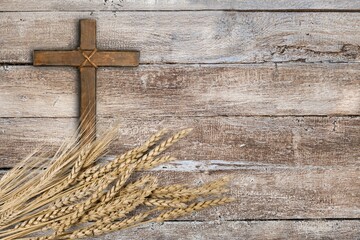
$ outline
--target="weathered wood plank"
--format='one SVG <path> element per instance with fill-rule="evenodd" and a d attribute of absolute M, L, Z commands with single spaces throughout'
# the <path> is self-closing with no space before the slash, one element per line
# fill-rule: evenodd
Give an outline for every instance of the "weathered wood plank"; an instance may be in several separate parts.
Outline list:
<path fill-rule="evenodd" d="M 50 118 L 46 119 L 36 118 L 0 118 L 0 125 L 0 168 L 9 167 L 13 167 L 14 162 L 18 162 L 36 149 L 41 146 L 49 148 L 49 152 L 53 152 L 67 139 L 75 132 L 76 128 L 77 119 L 72 119 Z"/>
<path fill-rule="evenodd" d="M 136 70 L 109 69 L 99 70 L 98 93 L 98 104 L 99 114 L 106 116 L 112 116 L 114 112 L 121 112 L 128 115 L 137 115 L 141 110 L 141 115 L 186 116 L 212 116 L 225 115 L 229 116 L 252 115 L 355 115 L 360 113 L 360 70 L 360 65 L 308 64 L 268 64 L 264 65 L 234 65 L 170 66 L 145 66 Z"/>
<path fill-rule="evenodd" d="M 206 221 L 219 219 L 226 220 L 253 219 L 291 219 L 298 218 L 302 219 L 309 218 L 359 218 L 360 210 L 360 192 L 358 188 L 360 181 L 359 175 L 360 171 L 360 167 L 319 167 L 297 166 L 251 166 L 240 169 L 226 170 L 190 171 L 185 167 L 180 164 L 168 164 L 173 166 L 173 168 L 169 168 L 165 165 L 150 172 L 140 173 L 140 174 L 153 174 L 159 178 L 159 182 L 165 185 L 177 183 L 194 185 L 211 181 L 226 176 L 232 178 L 229 194 L 237 199 L 234 203 L 201 211 L 190 216 L 182 218 L 182 220 L 189 220 Z M 208 164 L 210 170 L 212 164 Z"/>
<path fill-rule="evenodd" d="M 149 174 L 157 176 L 160 184 L 187 184 L 195 186 L 200 183 L 204 183 L 218 179 L 222 177 L 231 177 L 230 192 L 226 194 L 236 198 L 235 202 L 222 206 L 207 209 L 179 219 L 179 220 L 196 221 L 207 221 L 224 220 L 228 221 L 254 219 L 270 220 L 277 219 L 311 219 L 334 218 L 339 219 L 344 218 L 348 219 L 351 218 L 358 219 L 360 212 L 360 193 L 359 189 L 360 181 L 360 168 L 343 167 L 339 168 L 330 167 L 326 168 L 311 168 L 298 166 L 284 168 L 280 167 L 261 167 L 238 170 L 233 170 L 198 172 L 175 171 L 160 169 L 149 172 L 139 173 L 139 177 L 145 174 Z"/>
<path fill-rule="evenodd" d="M 161 12 L 116 12 L 112 14 L 101 12 L 54 12 L 50 14 L 43 12 L 0 13 L 0 24 L 2 28 L 0 56 L 0 62 L 12 62 L 31 63 L 31 54 L 34 49 L 74 49 L 78 42 L 78 19 L 91 17 L 98 20 L 98 49 L 106 49 L 131 48 L 141 51 L 141 63 L 249 63 L 291 61 L 317 62 L 321 61 L 342 62 L 357 62 L 360 58 L 359 52 L 360 38 L 360 13 L 338 13 L 330 12 L 314 13 L 292 12 L 251 12 L 247 13 L 226 11 L 217 11 Z"/>
<path fill-rule="evenodd" d="M 194 131 L 187 139 L 174 146 L 171 151 L 176 158 L 183 160 L 190 160 L 181 166 L 188 171 L 227 170 L 240 170 L 252 168 L 307 166 L 335 167 L 336 166 L 359 167 L 360 154 L 358 148 L 360 141 L 360 117 L 252 117 L 203 117 L 187 118 L 165 117 L 148 117 L 134 116 L 124 117 L 115 112 L 113 119 L 99 118 L 99 126 L 100 130 L 108 127 L 115 122 L 119 122 L 121 126 L 118 139 L 112 145 L 110 154 L 119 154 L 143 142 L 147 136 L 151 135 L 161 128 L 177 129 L 188 127 L 193 127 Z M 0 126 L 0 167 L 10 167 L 21 158 L 25 156 L 38 145 L 58 145 L 76 129 L 76 119 L 45 118 L 19 118 L 7 119 L 1 118 Z M 175 167 L 168 166 L 173 171 Z"/>
<path fill-rule="evenodd" d="M 82 11 L 87 10 L 102 11 L 106 10 L 111 11 L 136 10 L 360 10 L 360 5 L 357 1 L 347 0 L 340 0 L 336 1 L 330 0 L 306 0 L 300 1 L 278 0 L 265 1 L 261 0 L 244 0 L 240 1 L 236 0 L 219 0 L 215 1 L 205 0 L 179 0 L 175 1 L 161 0 L 154 1 L 146 0 L 79 0 L 75 1 L 67 0 L 60 1 L 52 0 L 28 0 L 25 5 L 21 0 L 2 0 L 0 3 L 0 10 L 3 11 Z"/>
<path fill-rule="evenodd" d="M 348 168 L 344 167 L 340 168 L 330 167 L 318 168 L 295 166 L 290 168 L 274 167 L 260 167 L 251 169 L 201 172 L 165 171 L 165 170 L 154 172 L 159 178 L 161 183 L 192 183 L 207 182 L 218 178 L 227 176 L 232 178 L 230 195 L 238 199 L 234 202 L 226 205 L 204 210 L 183 218 L 189 220 L 215 220 L 222 219 L 226 220 L 249 219 L 276 219 L 313 218 L 317 219 L 324 218 L 359 218 L 360 210 L 360 180 L 359 176 L 360 172 L 360 168 Z"/>
<path fill-rule="evenodd" d="M 110 151 L 110 155 L 129 148 L 160 127 L 173 127 L 193 126 L 195 130 L 191 137 L 171 149 L 174 156 L 187 161 L 180 161 L 161 166 L 151 172 L 159 177 L 161 183 L 185 183 L 196 184 L 213 180 L 225 176 L 232 176 L 231 195 L 240 200 L 226 206 L 207 210 L 183 219 L 196 220 L 212 220 L 221 218 L 227 220 L 250 219 L 334 218 L 359 218 L 360 210 L 360 177 L 358 148 L 359 144 L 359 118 L 226 118 L 167 119 L 121 119 L 123 127 L 119 133 L 120 140 L 115 142 Z M 0 143 L 2 142 L 0 153 L 2 166 L 12 166 L 15 157 L 28 154 L 34 147 L 35 143 L 45 145 L 52 143 L 59 144 L 62 138 L 75 128 L 75 119 L 1 119 Z M 100 119 L 100 126 L 105 127 L 112 123 L 114 119 Z"/>
<path fill-rule="evenodd" d="M 156 240 L 162 239 L 171 240 L 210 240 L 234 240 L 245 239 L 249 240 L 256 239 L 272 240 L 279 239 L 310 239 L 334 239 L 353 240 L 358 239 L 360 232 L 360 221 L 318 221 L 236 221 L 226 222 L 222 221 L 208 222 L 166 222 L 162 224 L 150 224 L 109 234 L 95 239 L 110 240 L 141 239 Z"/>
<path fill-rule="evenodd" d="M 220 218 L 213 220 L 205 219 L 205 222 L 193 221 L 181 221 L 167 222 L 160 224 L 150 224 L 109 234 L 95 239 L 98 239 L 152 239 L 225 239 L 293 239 L 317 239 L 321 238 L 342 239 L 356 239 L 360 234 L 360 220 L 354 220 L 283 220 L 279 221 L 270 220 L 264 221 L 264 219 L 260 221 L 253 219 L 250 221 L 245 221 L 237 220 L 225 221 L 222 212 L 217 212 Z M 1 171 L 0 177 L 4 174 Z M 194 181 L 190 179 L 186 182 Z"/>
<path fill-rule="evenodd" d="M 104 116 L 113 116 L 115 112 L 120 115 L 148 117 L 153 115 L 162 116 L 213 116 L 224 115 L 228 116 L 283 115 L 355 115 L 360 114 L 360 88 L 359 84 L 360 72 L 360 64 L 306 64 L 300 63 L 288 64 L 238 65 L 143 65 L 136 69 L 126 68 L 109 68 L 99 69 L 97 75 L 97 82 L 98 114 Z M 78 82 L 77 71 L 71 68 L 51 67 L 3 66 L 0 70 L 0 117 L 78 117 Z"/>
<path fill-rule="evenodd" d="M 1 117 L 59 117 L 79 116 L 79 86 L 80 82 L 76 68 L 66 67 L 59 68 L 55 67 L 44 67 L 40 68 L 30 67 L 15 67 L 3 66 L 0 70 L 0 113 Z"/>

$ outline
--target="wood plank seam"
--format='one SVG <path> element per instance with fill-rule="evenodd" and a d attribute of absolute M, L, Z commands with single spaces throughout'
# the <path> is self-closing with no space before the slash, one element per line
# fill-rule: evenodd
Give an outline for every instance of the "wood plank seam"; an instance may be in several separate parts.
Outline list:
<path fill-rule="evenodd" d="M 251 13 L 263 12 L 276 13 L 332 13 L 359 13 L 360 9 L 292 9 L 287 9 L 205 9 L 189 10 L 185 9 L 181 10 L 144 10 L 146 9 L 140 10 L 104 10 L 98 11 L 90 9 L 82 10 L 72 10 L 58 11 L 56 12 L 70 13 L 93 12 L 123 13 L 130 12 L 128 13 L 135 12 L 143 12 L 145 13 L 150 12 L 155 12 L 153 13 L 160 12 L 199 12 L 228 12 Z M 0 9 L 0 13 L 35 13 L 50 12 L 46 10 L 40 11 L 1 11 Z"/>

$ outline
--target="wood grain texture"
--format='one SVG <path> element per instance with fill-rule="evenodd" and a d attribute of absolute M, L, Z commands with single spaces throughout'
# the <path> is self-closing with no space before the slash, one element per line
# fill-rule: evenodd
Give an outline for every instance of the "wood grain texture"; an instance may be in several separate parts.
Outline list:
<path fill-rule="evenodd" d="M 180 66 L 146 66 L 135 70 L 105 69 L 99 71 L 98 91 L 99 95 L 98 105 L 100 114 L 104 116 L 112 116 L 116 111 L 128 115 L 136 115 L 141 111 L 141 116 L 216 116 L 223 115 L 227 116 L 252 115 L 355 115 L 360 113 L 360 70 L 360 65 L 332 64 L 268 64 L 266 65 L 222 65 Z"/>
<path fill-rule="evenodd" d="M 54 49 L 66 50 L 75 48 L 78 44 L 78 36 L 74 35 L 78 26 L 77 22 L 79 18 L 94 18 L 98 20 L 98 48 L 106 50 L 123 48 L 142 51 L 141 63 L 249 63 L 299 61 L 312 62 L 354 62 L 359 61 L 360 29 L 360 13 L 343 13 L 325 12 L 319 13 L 285 12 L 248 12 L 214 11 L 166 12 L 115 12 L 111 14 L 104 12 L 54 12 L 50 14 L 43 12 L 22 12 L 18 13 L 0 12 L 0 24 L 2 28 L 0 56 L 0 62 L 23 63 L 30 63 L 32 50 L 37 49 L 49 50 Z"/>
<path fill-rule="evenodd" d="M 163 127 L 174 129 L 194 126 L 193 134 L 170 150 L 179 160 L 143 173 L 159 176 L 161 184 L 176 183 L 200 184 L 224 176 L 233 176 L 230 194 L 238 199 L 235 203 L 203 211 L 175 221 L 141 227 L 111 234 L 99 239 L 316 239 L 358 239 L 360 235 L 360 157 L 358 149 L 360 142 L 360 93 L 359 89 L 360 31 L 360 3 L 352 0 L 332 0 L 210 1 L 206 0 L 152 1 L 113 0 L 43 1 L 1 0 L 0 5 L 0 63 L 31 64 L 33 49 L 53 49 L 68 50 L 78 47 L 78 19 L 91 17 L 98 20 L 98 48 L 103 49 L 129 49 L 142 51 L 141 66 L 138 70 L 105 68 L 98 72 L 98 103 L 100 131 L 117 122 L 121 124 L 119 139 L 111 146 L 109 158 L 141 143 L 150 134 Z M 15 67 L 4 65 L 0 70 L 0 167 L 0 175 L 38 146 L 58 145 L 76 129 L 79 103 L 77 70 L 68 68 L 35 68 L 24 66 Z"/>
<path fill-rule="evenodd" d="M 360 168 L 337 168 L 333 167 L 325 168 L 310 168 L 299 166 L 289 168 L 281 168 L 261 167 L 252 169 L 199 172 L 157 171 L 156 174 L 162 183 L 192 183 L 207 182 L 222 177 L 228 176 L 232 178 L 229 195 L 234 196 L 237 200 L 230 204 L 201 211 L 183 218 L 185 220 L 201 220 L 205 221 L 222 219 L 227 220 L 252 219 L 294 219 L 313 218 L 317 219 L 326 218 L 359 218 L 360 212 L 360 192 L 359 190 L 360 180 L 359 176 Z"/>
<path fill-rule="evenodd" d="M 78 133 L 82 134 L 81 140 L 85 146 L 88 140 L 94 140 L 96 135 L 96 116 L 97 118 L 96 109 L 96 104 L 97 100 L 96 91 L 96 69 L 92 67 L 83 67 L 79 69 L 80 73 L 80 116 L 81 126 Z"/>
<path fill-rule="evenodd" d="M 119 239 L 181 239 L 185 240 L 202 239 L 278 239 L 348 239 L 355 239 L 359 236 L 360 220 L 339 220 L 329 219 L 325 220 L 317 219 L 296 220 L 292 219 L 287 220 L 285 219 L 270 220 L 261 219 L 260 221 L 255 219 L 243 220 L 226 220 L 221 210 L 215 214 L 219 217 L 212 220 L 198 221 L 180 220 L 156 224 L 143 225 L 139 227 L 116 232 L 93 239 L 114 240 Z M 252 183 L 259 178 L 255 177 L 249 181 Z M 255 194 L 252 189 L 248 195 Z M 161 172 L 160 175 L 166 175 L 166 172 Z M 4 171 L 1 171 L 0 176 L 4 175 Z M 189 180 L 183 181 L 189 183 Z M 203 177 L 199 181 L 203 181 Z"/>
<path fill-rule="evenodd" d="M 143 65 L 136 69 L 128 68 L 106 68 L 97 70 L 98 115 L 110 117 L 116 114 L 128 116 L 147 117 L 154 115 L 159 116 L 223 116 L 306 115 L 356 115 L 360 113 L 360 64 L 325 64 L 285 63 L 287 64 L 227 65 Z M 0 70 L 0 117 L 78 117 L 78 74 L 75 69 L 63 67 L 49 67 L 3 66 Z"/>
<path fill-rule="evenodd" d="M 69 66 L 78 67 L 81 65 L 84 67 L 92 67 L 93 65 L 87 61 L 85 63 L 83 54 L 82 56 L 82 51 L 78 50 L 62 51 L 43 51 L 35 50 L 33 55 L 34 59 L 34 65 L 39 66 Z M 140 54 L 136 51 L 102 51 L 98 50 L 91 58 L 92 63 L 99 67 L 106 66 L 139 66 L 139 58 Z M 83 51 L 85 55 L 89 57 L 93 51 Z"/>
<path fill-rule="evenodd" d="M 334 239 L 353 240 L 357 239 L 360 234 L 360 221 L 322 221 L 317 221 L 236 221 L 226 222 L 222 221 L 204 222 L 166 222 L 163 224 L 151 224 L 106 235 L 102 237 L 89 239 L 115 240 L 136 239 L 140 239 L 157 240 L 161 239 L 172 240 L 237 240 L 242 239 L 251 240 L 260 239 L 267 240 L 290 239 L 299 240 L 306 239 L 310 240 L 321 239 Z"/>
<path fill-rule="evenodd" d="M 264 167 L 259 167 L 240 170 L 233 170 L 198 172 L 176 171 L 164 169 L 159 169 L 155 171 L 142 173 L 143 174 L 158 176 L 160 184 L 172 184 L 177 183 L 195 185 L 208 182 L 226 176 L 231 178 L 230 195 L 236 198 L 235 202 L 226 205 L 204 210 L 193 214 L 189 216 L 180 218 L 179 220 L 196 221 L 205 221 L 224 220 L 231 221 L 235 220 L 258 219 L 266 220 L 279 219 L 316 219 L 327 218 L 334 219 L 351 218 L 358 219 L 360 214 L 360 193 L 358 189 L 360 182 L 359 176 L 360 172 L 360 168 L 346 168 L 348 167 L 336 168 L 332 167 L 326 168 L 309 168 L 298 166 L 289 168 Z"/>
<path fill-rule="evenodd" d="M 28 0 L 25 5 L 21 0 L 2 0 L 0 3 L 0 10 L 5 11 L 82 11 L 87 10 L 102 11 L 106 10 L 111 11 L 138 10 L 356 10 L 360 9 L 360 5 L 359 2 L 351 0 L 306 0 L 300 1 L 278 0 L 265 1 L 263 0 L 244 0 L 240 1 L 236 0 L 219 0 L 215 1 L 207 0 L 179 0 L 175 1 L 161 0 L 154 1 L 150 0 L 79 0 L 75 1 L 67 0 L 60 1 L 52 0 Z"/>
<path fill-rule="evenodd" d="M 226 220 L 253 219 L 331 218 L 360 218 L 360 192 L 358 188 L 360 184 L 360 169 L 357 152 L 358 142 L 353 145 L 348 142 L 351 135 L 338 132 L 340 139 L 331 139 L 332 129 L 324 130 L 332 126 L 331 121 L 311 130 L 311 135 L 302 127 L 291 126 L 291 131 L 300 131 L 294 140 L 289 136 L 283 135 L 289 127 L 280 126 L 276 132 L 274 125 L 264 125 L 267 121 L 261 121 L 257 127 L 261 129 L 253 132 L 254 136 L 249 138 L 234 126 L 228 127 L 231 119 L 224 119 L 224 123 L 215 119 L 207 120 L 220 125 L 211 127 L 207 121 L 196 119 L 195 131 L 187 140 L 182 141 L 170 150 L 178 159 L 186 161 L 179 161 L 158 167 L 150 173 L 159 177 L 159 182 L 163 184 L 179 183 L 190 184 L 197 184 L 206 182 L 226 176 L 232 177 L 230 194 L 239 200 L 229 205 L 202 211 L 184 219 L 191 220 L 215 220 L 220 218 Z M 2 144 L 0 152 L 2 166 L 11 166 L 14 162 L 14 157 L 26 156 L 37 145 L 42 144 L 46 146 L 51 143 L 60 144 L 61 139 L 75 123 L 64 119 L 16 119 L 2 119 L 1 140 Z M 153 120 L 140 123 L 134 119 L 122 120 L 123 127 L 119 133 L 120 141 L 115 142 L 109 153 L 111 155 L 123 149 L 133 147 L 135 142 L 142 140 L 156 129 L 149 129 L 154 128 L 186 125 L 193 126 L 190 122 L 183 120 L 161 120 L 157 126 Z M 245 124 L 247 131 L 254 131 L 249 121 L 238 119 L 233 124 Z M 354 135 L 355 141 L 359 141 L 359 127 L 352 126 L 348 128 Z M 100 119 L 100 126 L 104 127 L 112 123 L 111 119 Z M 339 128 L 346 131 L 346 127 L 339 122 Z M 124 136 L 137 136 L 138 139 L 128 139 Z M 341 143 L 341 138 L 346 143 L 336 148 L 336 145 Z M 355 156 L 349 157 L 348 151 L 352 151 Z M 354 123 L 359 125 L 359 119 L 354 119 Z M 286 148 L 290 141 L 294 146 Z M 271 118 L 266 120 L 272 122 L 275 120 Z M 242 138 L 240 142 L 235 138 Z M 339 150 L 342 146 L 347 148 Z M 326 145 L 330 147 L 323 149 Z"/>
<path fill-rule="evenodd" d="M 8 167 L 12 167 L 14 162 L 18 162 L 39 147 L 48 147 L 50 152 L 55 153 L 55 149 L 59 147 L 62 141 L 63 142 L 76 132 L 76 130 L 78 119 L 49 118 L 46 120 L 39 118 L 1 118 L 0 136 L 1 140 L 0 161 L 1 163 L 0 168 Z M 18 138 L 18 141 L 12 141 Z M 3 145 L 9 142 L 9 145 Z"/>
<path fill-rule="evenodd" d="M 96 34 L 96 21 L 93 19 L 83 19 L 79 21 L 80 27 L 80 49 L 85 50 L 92 50 L 96 48 L 96 39 L 97 41 Z"/>
<path fill-rule="evenodd" d="M 80 27 L 80 43 L 79 52 L 83 50 L 92 50 L 92 53 L 86 53 L 82 52 L 83 57 L 87 56 L 86 61 L 83 60 L 81 64 L 79 64 L 80 84 L 80 119 L 81 123 L 80 127 L 79 132 L 82 136 L 80 140 L 85 146 L 89 140 L 91 141 L 95 139 L 96 135 L 96 74 L 96 69 L 93 62 L 92 58 L 95 52 L 96 46 L 96 21 L 92 19 L 83 19 L 79 21 Z M 90 63 L 94 66 L 89 67 L 85 67 L 84 62 Z M 36 55 L 34 51 L 34 63 L 35 65 Z M 52 58 L 56 58 L 53 55 Z"/>
<path fill-rule="evenodd" d="M 59 117 L 78 116 L 79 108 L 79 89 L 80 83 L 77 69 L 70 67 L 46 67 L 42 68 L 28 67 L 1 66 L 0 71 L 0 109 L 1 117 L 27 117 L 31 116 L 36 117 L 44 116 L 51 117 Z"/>
<path fill-rule="evenodd" d="M 142 143 L 146 138 L 162 128 L 176 129 L 188 127 L 193 127 L 194 131 L 187 139 L 173 147 L 171 151 L 175 157 L 181 160 L 189 160 L 184 166 L 190 171 L 224 170 L 241 170 L 249 168 L 288 167 L 302 166 L 315 167 L 359 167 L 360 122 L 358 117 L 267 117 L 207 117 L 185 118 L 170 117 L 164 118 L 155 116 L 147 118 L 139 116 L 127 117 L 114 113 L 114 118 L 99 118 L 99 130 L 101 131 L 118 122 L 121 126 L 118 138 L 111 147 L 110 154 L 119 154 Z M 1 118 L 0 126 L 0 167 L 10 167 L 21 158 L 25 156 L 38 145 L 54 145 L 59 146 L 64 139 L 75 131 L 77 119 L 63 118 L 15 118 L 9 119 Z M 168 168 L 177 171 L 173 167 Z"/>

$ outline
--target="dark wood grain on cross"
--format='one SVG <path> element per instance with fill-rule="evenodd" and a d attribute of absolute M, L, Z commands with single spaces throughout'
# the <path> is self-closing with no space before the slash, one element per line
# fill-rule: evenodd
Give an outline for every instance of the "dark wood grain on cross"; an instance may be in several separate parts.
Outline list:
<path fill-rule="evenodd" d="M 117 66 L 125 66 L 134 67 L 139 65 L 139 51 L 101 51 L 96 48 L 96 20 L 90 19 L 84 19 L 80 21 L 80 47 L 75 50 L 63 51 L 59 50 L 51 51 L 34 51 L 34 66 L 71 66 L 78 67 L 80 72 L 80 133 L 83 139 L 92 140 L 96 137 L 96 68 L 106 66 L 112 67 Z"/>

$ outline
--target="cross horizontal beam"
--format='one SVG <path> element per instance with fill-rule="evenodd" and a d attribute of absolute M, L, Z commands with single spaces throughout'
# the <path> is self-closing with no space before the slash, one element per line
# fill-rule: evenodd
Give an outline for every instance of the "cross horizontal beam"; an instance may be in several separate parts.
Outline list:
<path fill-rule="evenodd" d="M 61 50 L 50 51 L 46 51 L 36 50 L 34 53 L 34 65 L 41 66 L 46 66 L 50 65 L 55 66 L 70 66 L 79 67 L 84 60 L 84 56 L 80 50 L 61 51 Z M 119 66 L 124 66 L 135 67 L 139 65 L 139 59 L 140 53 L 137 51 L 107 51 L 99 50 L 91 57 L 91 61 L 98 66 L 108 67 Z M 87 60 L 83 66 L 84 67 L 91 67 L 92 65 Z M 89 57 L 92 51 L 82 51 Z"/>

